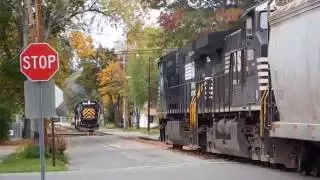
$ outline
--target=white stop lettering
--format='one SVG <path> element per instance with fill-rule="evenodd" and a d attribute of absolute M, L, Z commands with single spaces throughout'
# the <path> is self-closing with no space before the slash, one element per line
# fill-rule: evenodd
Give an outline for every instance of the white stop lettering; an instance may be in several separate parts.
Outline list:
<path fill-rule="evenodd" d="M 52 65 L 57 61 L 56 56 L 52 55 L 47 55 L 49 56 L 40 55 L 42 56 L 27 56 L 23 57 L 22 62 L 23 60 L 23 68 L 27 70 L 31 68 L 36 69 L 40 68 L 41 69 L 48 69 L 52 68 Z"/>

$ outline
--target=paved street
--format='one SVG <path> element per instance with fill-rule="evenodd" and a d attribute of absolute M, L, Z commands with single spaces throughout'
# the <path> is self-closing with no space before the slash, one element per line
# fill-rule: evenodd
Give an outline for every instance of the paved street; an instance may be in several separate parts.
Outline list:
<path fill-rule="evenodd" d="M 173 151 L 165 147 L 161 147 L 149 144 L 141 143 L 136 141 L 123 139 L 112 135 L 105 135 L 107 136 L 75 137 L 70 138 L 71 147 L 69 151 L 71 158 L 70 171 L 66 172 L 55 172 L 47 173 L 47 180 L 104 180 L 108 179 L 115 180 L 123 180 L 127 179 L 134 180 L 161 180 L 165 179 L 169 180 L 173 179 L 194 180 L 226 180 L 230 179 L 257 180 L 269 179 L 276 180 L 300 180 L 317 179 L 303 176 L 295 173 L 281 172 L 281 171 L 248 164 L 244 164 L 216 159 L 211 159 L 207 160 Z M 39 173 L 29 173 L 27 174 L 12 174 L 0 175 L 0 180 L 31 180 L 40 179 Z"/>
<path fill-rule="evenodd" d="M 16 148 L 15 146 L 0 146 L 0 162 L 1 162 L 10 154 L 14 152 L 15 152 Z"/>

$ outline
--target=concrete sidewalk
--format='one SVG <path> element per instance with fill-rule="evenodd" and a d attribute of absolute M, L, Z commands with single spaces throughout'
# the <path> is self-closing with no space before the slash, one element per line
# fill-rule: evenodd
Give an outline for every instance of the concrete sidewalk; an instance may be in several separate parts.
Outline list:
<path fill-rule="evenodd" d="M 101 128 L 98 130 L 104 133 L 115 135 L 122 137 L 133 138 L 142 138 L 157 141 L 159 141 L 159 134 L 154 135 L 150 135 L 139 132 L 133 131 L 130 132 L 122 130 L 123 129 L 113 129 Z"/>
<path fill-rule="evenodd" d="M 15 152 L 17 148 L 17 146 L 0 146 L 0 163 L 4 160 L 11 154 Z"/>

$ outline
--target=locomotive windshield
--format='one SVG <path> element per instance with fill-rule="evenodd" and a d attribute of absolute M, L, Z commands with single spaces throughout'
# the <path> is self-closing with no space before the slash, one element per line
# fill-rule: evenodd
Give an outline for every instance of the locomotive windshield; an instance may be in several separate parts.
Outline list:
<path fill-rule="evenodd" d="M 267 16 L 267 12 L 261 12 L 260 15 L 260 28 L 264 30 L 264 29 L 268 29 L 268 23 Z"/>

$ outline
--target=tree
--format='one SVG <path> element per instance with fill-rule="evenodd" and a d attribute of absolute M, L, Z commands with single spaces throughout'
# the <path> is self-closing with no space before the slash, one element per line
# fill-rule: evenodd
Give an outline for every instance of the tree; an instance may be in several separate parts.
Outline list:
<path fill-rule="evenodd" d="M 115 117 L 115 123 L 116 125 L 120 125 L 120 110 L 121 98 L 125 96 L 127 96 L 126 90 L 127 88 L 127 84 L 126 80 L 125 75 L 119 62 L 113 62 L 108 65 L 99 73 L 98 74 L 99 90 L 103 103 L 106 107 L 110 107 L 112 112 L 114 113 L 113 117 Z"/>
<path fill-rule="evenodd" d="M 99 14 L 106 18 L 111 23 L 118 24 L 121 22 L 131 23 L 134 17 L 137 17 L 144 13 L 136 13 L 142 9 L 141 5 L 132 1 L 132 3 L 119 3 L 119 1 L 113 0 L 100 1 L 94 0 L 86 1 L 88 0 L 45 0 L 40 8 L 43 14 L 41 28 L 42 35 L 40 39 L 51 44 L 56 48 L 60 55 L 60 63 L 61 61 L 60 71 L 55 75 L 56 83 L 65 90 L 69 88 L 67 84 L 69 80 L 69 76 L 72 72 L 71 67 L 72 49 L 66 37 L 65 32 L 71 29 L 78 30 L 86 25 L 82 22 L 76 21 L 81 19 L 84 14 L 89 13 Z M 33 4 L 22 3 L 24 1 L 18 0 L 0 0 L 0 85 L 2 88 L 0 94 L 1 105 L 0 108 L 1 115 L 0 122 L 8 122 L 13 114 L 21 111 L 24 103 L 23 92 L 23 83 L 26 78 L 19 72 L 19 54 L 23 48 L 23 44 L 27 44 L 33 41 L 34 35 L 33 31 L 35 27 L 33 16 L 34 16 L 32 9 Z M 93 59 L 96 58 L 105 60 L 111 57 L 109 52 L 90 52 Z M 98 64 L 99 69 L 105 66 L 100 60 Z M 30 7 L 27 12 L 25 7 Z M 87 76 L 92 77 L 96 80 L 96 76 Z M 0 124 L 1 128 L 5 126 Z M 89 38 L 85 40 L 91 41 Z"/>
<path fill-rule="evenodd" d="M 7 138 L 9 126 L 13 114 L 14 114 L 20 111 L 23 104 L 23 82 L 25 79 L 19 70 L 19 65 L 18 56 L 21 49 L 20 43 L 21 35 L 18 26 L 20 22 L 19 16 L 15 16 L 19 11 L 19 9 L 13 6 L 16 1 L 9 1 L 5 0 L 0 2 L 0 85 L 1 89 L 0 94 L 0 141 L 1 141 Z"/>
<path fill-rule="evenodd" d="M 130 78 L 129 81 L 129 99 L 134 103 L 133 112 L 137 120 L 137 123 L 139 126 L 140 110 L 148 100 L 148 80 L 149 76 L 148 71 L 149 59 L 151 72 L 150 76 L 151 84 L 151 101 L 154 108 L 156 103 L 157 98 L 158 86 L 158 75 L 156 59 L 160 56 L 161 51 L 157 50 L 161 47 L 163 42 L 160 36 L 162 31 L 160 29 L 149 27 L 144 27 L 139 23 L 127 33 L 127 42 L 132 51 L 142 49 L 146 49 L 146 51 L 139 53 L 139 51 L 135 54 L 130 54 L 128 60 L 128 74 Z"/>
<path fill-rule="evenodd" d="M 142 3 L 148 4 L 149 7 L 157 9 L 161 9 L 161 13 L 159 19 L 160 26 L 163 30 L 161 36 L 164 43 L 163 44 L 162 48 L 182 47 L 188 41 L 198 38 L 203 35 L 211 32 L 220 31 L 236 27 L 238 26 L 238 22 L 243 10 L 256 3 L 254 0 L 233 0 L 229 1 L 225 0 L 198 0 L 194 1 L 190 0 L 176 0 L 172 1 L 164 0 L 141 0 Z M 226 19 L 221 19 L 222 17 Z"/>
<path fill-rule="evenodd" d="M 103 67 L 117 60 L 117 58 L 113 51 L 100 46 L 96 49 L 94 49 L 93 42 L 91 36 L 86 36 L 83 32 L 77 31 L 71 33 L 70 39 L 70 43 L 80 59 L 79 63 L 79 67 L 81 70 L 81 75 L 74 81 L 79 85 L 84 88 L 85 92 L 88 96 L 88 98 L 99 99 L 97 76 L 97 74 L 101 71 Z"/>
<path fill-rule="evenodd" d="M 236 26 L 239 19 L 242 13 L 242 9 L 238 8 L 231 7 L 225 8 L 220 8 L 215 10 L 206 8 L 198 9 L 194 8 L 177 7 L 173 9 L 169 9 L 161 13 L 159 20 L 160 25 L 164 30 L 163 36 L 167 44 L 172 44 L 179 47 L 185 44 L 185 42 L 195 39 L 204 34 L 211 32 L 219 31 L 228 29 Z"/>
<path fill-rule="evenodd" d="M 93 56 L 94 52 L 94 50 L 93 41 L 91 36 L 85 36 L 83 32 L 77 31 L 71 33 L 70 42 L 72 48 L 74 48 L 77 54 L 80 58 L 81 59 L 87 59 Z"/>

